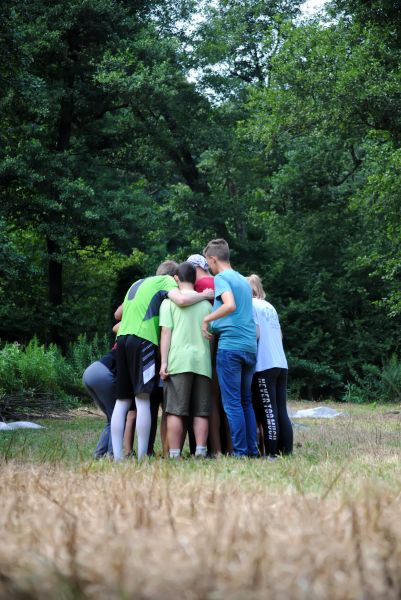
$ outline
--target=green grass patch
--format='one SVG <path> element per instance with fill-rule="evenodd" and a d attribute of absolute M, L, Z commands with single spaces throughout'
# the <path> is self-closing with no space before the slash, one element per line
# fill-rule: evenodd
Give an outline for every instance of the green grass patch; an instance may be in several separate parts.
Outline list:
<path fill-rule="evenodd" d="M 273 490 L 324 495 L 336 491 L 351 491 L 360 488 L 367 480 L 383 482 L 392 487 L 400 484 L 401 477 L 399 462 L 401 455 L 401 416 L 392 406 L 364 405 L 353 406 L 331 403 L 330 406 L 342 411 L 345 415 L 332 419 L 304 419 L 294 421 L 305 426 L 294 428 L 294 455 L 277 459 L 274 463 L 261 459 L 238 459 L 227 457 L 212 460 L 196 461 L 188 457 L 177 463 L 159 457 L 147 459 L 138 465 L 135 459 L 128 460 L 122 465 L 116 465 L 106 460 L 93 461 L 92 454 L 104 424 L 103 417 L 84 416 L 78 411 L 68 420 L 42 420 L 45 430 L 19 430 L 0 433 L 0 461 L 14 461 L 24 464 L 63 464 L 68 467 L 101 472 L 113 469 L 122 469 L 147 471 L 154 476 L 166 473 L 169 478 L 182 477 L 186 480 L 211 480 L 237 482 L 239 486 L 265 487 Z M 307 403 L 295 403 L 290 406 L 294 410 L 311 405 Z M 157 441 L 156 452 L 160 453 L 160 446 Z"/>

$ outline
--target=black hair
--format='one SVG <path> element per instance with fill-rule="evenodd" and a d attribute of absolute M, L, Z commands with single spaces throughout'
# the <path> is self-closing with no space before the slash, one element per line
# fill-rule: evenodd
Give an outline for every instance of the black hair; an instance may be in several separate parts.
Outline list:
<path fill-rule="evenodd" d="M 182 262 L 184 263 L 179 264 L 177 270 L 177 274 L 178 278 L 181 283 L 190 283 L 194 285 L 196 280 L 196 269 L 191 263 L 187 262 Z"/>

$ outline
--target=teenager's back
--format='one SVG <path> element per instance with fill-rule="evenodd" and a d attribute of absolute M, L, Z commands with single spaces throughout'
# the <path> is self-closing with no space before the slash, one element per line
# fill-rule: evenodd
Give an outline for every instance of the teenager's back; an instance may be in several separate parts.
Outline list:
<path fill-rule="evenodd" d="M 157 346 L 159 343 L 159 312 L 161 304 L 167 296 L 169 291 L 178 287 L 173 277 L 166 275 L 148 277 L 138 281 L 131 286 L 126 294 L 123 305 L 123 312 L 119 330 L 117 335 L 120 336 L 129 334 L 134 335 L 152 342 Z"/>
<path fill-rule="evenodd" d="M 212 326 L 213 333 L 215 333 L 219 336 L 218 349 L 235 350 L 240 350 L 255 353 L 257 349 L 256 338 L 256 327 L 253 318 L 252 295 L 251 287 L 245 278 L 235 270 L 227 269 L 215 276 L 215 302 L 213 307 L 214 311 L 222 305 L 221 295 L 225 292 L 231 292 L 234 297 L 236 307 L 235 311 L 224 317 L 213 321 Z"/>
<path fill-rule="evenodd" d="M 205 316 L 210 313 L 211 309 L 210 303 L 206 300 L 185 308 L 180 308 L 168 299 L 162 303 L 160 313 L 160 326 L 165 327 L 172 330 L 170 348 L 168 358 L 168 370 L 169 374 L 173 374 L 191 372 L 211 378 L 212 373 L 211 364 L 210 346 L 208 341 L 202 336 L 201 327 L 202 321 Z M 187 290 L 180 290 L 185 294 L 195 293 L 195 292 Z"/>
<path fill-rule="evenodd" d="M 276 310 L 270 303 L 263 299 L 253 298 L 253 305 L 256 311 L 256 316 L 259 327 L 260 335 L 258 345 L 256 372 L 258 372 L 273 368 L 280 368 L 287 369 L 288 366 L 283 347 L 281 329 L 278 315 Z"/>

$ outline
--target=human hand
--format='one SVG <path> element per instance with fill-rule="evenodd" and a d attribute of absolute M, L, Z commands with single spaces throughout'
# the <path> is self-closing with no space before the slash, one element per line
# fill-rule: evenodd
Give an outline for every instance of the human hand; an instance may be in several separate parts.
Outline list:
<path fill-rule="evenodd" d="M 202 329 L 202 334 L 205 339 L 209 340 L 213 339 L 213 335 L 209 332 L 208 327 L 208 323 L 204 318 L 202 322 L 201 331 Z"/>
<path fill-rule="evenodd" d="M 167 371 L 167 364 L 166 362 L 162 362 L 159 374 L 161 378 L 161 379 L 166 380 L 169 376 L 169 375 Z"/>
<path fill-rule="evenodd" d="M 210 288 L 207 288 L 201 292 L 201 296 L 205 298 L 203 299 L 209 300 L 213 300 L 214 298 L 214 290 Z"/>

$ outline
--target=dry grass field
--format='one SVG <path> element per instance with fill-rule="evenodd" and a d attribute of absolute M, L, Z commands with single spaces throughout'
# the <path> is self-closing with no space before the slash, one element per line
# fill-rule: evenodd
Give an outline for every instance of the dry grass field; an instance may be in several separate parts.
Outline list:
<path fill-rule="evenodd" d="M 90 452 L 102 423 L 98 418 L 81 416 L 67 422 L 48 422 L 47 430 L 0 434 L 0 534 L 0 594 L 1 598 L 90 599 L 234 599 L 328 599 L 395 600 L 401 598 L 401 419 L 394 407 L 339 406 L 346 415 L 332 420 L 303 420 L 307 427 L 295 429 L 295 455 L 275 462 L 226 458 L 202 461 L 184 460 L 178 463 L 158 459 L 114 465 L 106 461 L 90 461 Z"/>

